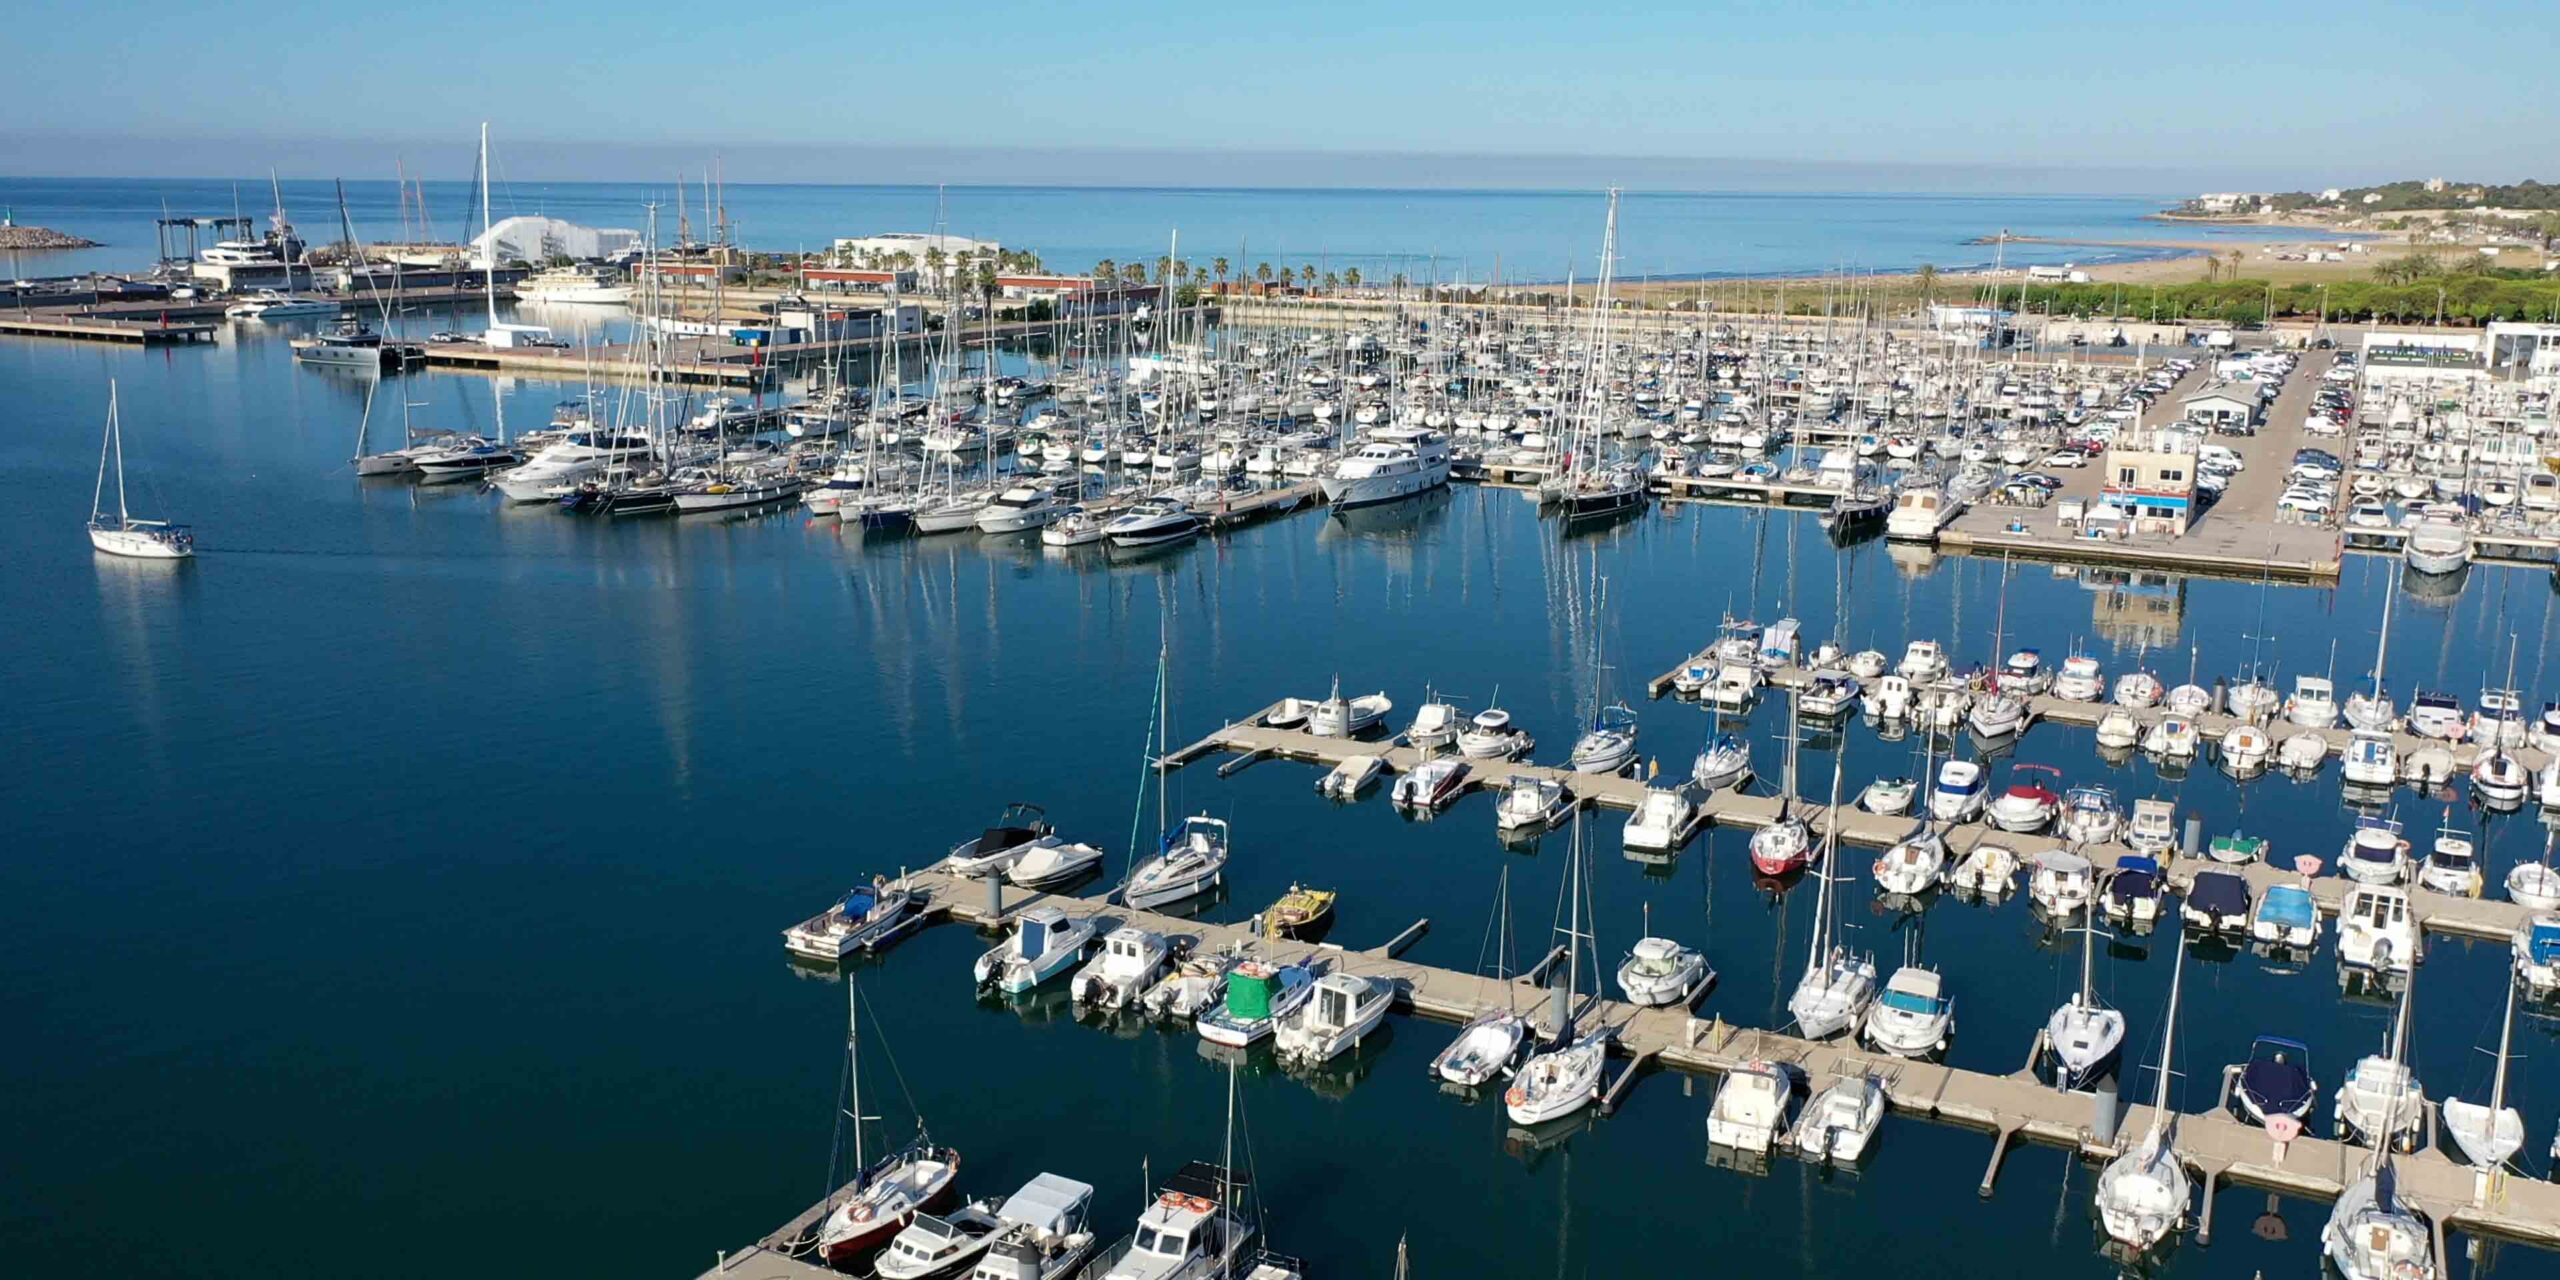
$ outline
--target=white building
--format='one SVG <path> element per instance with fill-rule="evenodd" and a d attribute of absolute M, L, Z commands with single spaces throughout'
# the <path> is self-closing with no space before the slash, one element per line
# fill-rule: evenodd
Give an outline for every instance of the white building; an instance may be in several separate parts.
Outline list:
<path fill-rule="evenodd" d="M 864 237 L 840 238 L 834 241 L 832 257 L 839 266 L 889 266 L 901 253 L 906 254 L 926 284 L 939 286 L 954 265 L 995 258 L 1002 250 L 1001 244 L 945 234 L 923 233 L 886 233 Z M 943 273 L 936 274 L 929 263 L 935 250 L 945 264 Z"/>
<path fill-rule="evenodd" d="M 491 245 L 495 246 L 496 266 L 521 261 L 537 265 L 557 256 L 590 262 L 612 258 L 639 247 L 641 232 L 626 228 L 595 228 L 543 216 L 520 216 L 500 220 L 470 243 L 474 267 L 489 265 Z"/>

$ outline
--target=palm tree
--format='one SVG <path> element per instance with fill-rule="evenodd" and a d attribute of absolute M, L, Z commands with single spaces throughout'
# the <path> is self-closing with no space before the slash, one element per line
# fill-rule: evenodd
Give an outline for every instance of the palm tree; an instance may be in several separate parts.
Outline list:
<path fill-rule="evenodd" d="M 1140 262 L 1130 262 L 1123 267 L 1123 274 L 1125 279 L 1134 284 L 1144 285 L 1148 278 L 1146 265 Z"/>
<path fill-rule="evenodd" d="M 1311 264 L 1302 264 L 1299 273 L 1299 277 L 1304 287 L 1312 288 L 1318 279 L 1316 268 Z"/>
<path fill-rule="evenodd" d="M 1105 258 L 1098 261 L 1091 273 L 1098 284 L 1107 285 L 1117 278 L 1117 264 L 1113 259 Z"/>
<path fill-rule="evenodd" d="M 1361 283 L 1361 273 L 1356 266 L 1346 268 L 1342 277 L 1346 286 L 1355 290 L 1359 288 Z"/>
<path fill-rule="evenodd" d="M 1915 279 L 1924 304 L 1934 302 L 1934 288 L 1937 281 L 1937 270 L 1933 264 L 1923 264 L 1916 270 Z"/>
<path fill-rule="evenodd" d="M 1391 281 L 1392 288 L 1399 296 L 1408 286 L 1408 276 L 1401 271 L 1394 274 Z"/>
<path fill-rule="evenodd" d="M 1339 278 L 1336 273 L 1327 271 L 1322 278 L 1322 286 L 1325 292 L 1330 293 L 1337 291 L 1339 284 Z"/>
<path fill-rule="evenodd" d="M 1223 290 L 1223 286 L 1230 272 L 1230 263 L 1227 258 L 1221 256 L 1213 258 L 1211 266 L 1216 280 Z"/>
<path fill-rule="evenodd" d="M 1256 278 L 1263 286 L 1268 286 L 1273 278 L 1273 267 L 1267 262 L 1259 263 L 1255 271 Z"/>
<path fill-rule="evenodd" d="M 2242 267 L 2243 255 L 2241 251 L 2235 248 L 2229 251 L 2226 256 L 2228 263 L 2228 277 L 2234 280 L 2239 279 Z"/>

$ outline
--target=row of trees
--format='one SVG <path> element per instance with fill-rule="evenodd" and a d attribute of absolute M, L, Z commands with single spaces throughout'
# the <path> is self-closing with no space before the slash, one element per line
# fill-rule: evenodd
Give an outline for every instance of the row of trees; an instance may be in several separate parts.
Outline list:
<path fill-rule="evenodd" d="M 2515 273 L 2466 272 L 2388 282 L 2379 280 L 2272 285 L 2262 281 L 2236 280 L 2153 286 L 2086 284 L 2031 285 L 2002 299 L 2032 312 L 2151 320 L 2214 319 L 2232 323 L 2257 323 L 2275 317 L 2404 324 L 2427 323 L 2481 324 L 2494 320 L 2560 320 L 2560 283 Z"/>
<path fill-rule="evenodd" d="M 1152 267 L 1142 262 L 1121 263 L 1107 257 L 1097 262 L 1090 273 L 1097 280 L 1118 280 L 1143 285 L 1151 279 L 1179 287 L 1189 282 L 1212 283 L 1222 291 L 1232 278 L 1239 283 L 1250 281 L 1261 285 L 1329 292 L 1341 289 L 1360 289 L 1366 279 L 1358 267 L 1321 271 L 1312 263 L 1293 268 L 1258 262 L 1250 271 L 1237 272 L 1231 260 L 1222 256 L 1212 259 L 1205 269 L 1189 262 L 1159 255 Z M 1410 286 L 1408 277 L 1400 271 L 1392 276 L 1390 285 L 1399 292 Z"/>

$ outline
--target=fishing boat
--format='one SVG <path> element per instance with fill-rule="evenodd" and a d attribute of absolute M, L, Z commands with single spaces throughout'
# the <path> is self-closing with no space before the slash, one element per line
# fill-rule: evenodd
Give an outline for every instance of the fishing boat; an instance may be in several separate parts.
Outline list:
<path fill-rule="evenodd" d="M 882 1280 L 915 1280 L 959 1272 L 981 1255 L 1004 1225 L 987 1204 L 972 1203 L 944 1215 L 920 1212 L 888 1242 L 874 1261 L 874 1273 Z"/>
<path fill-rule="evenodd" d="M 1196 1017 L 1195 1028 L 1203 1041 L 1231 1048 L 1245 1047 L 1271 1035 L 1279 1019 L 1298 1009 L 1312 994 L 1317 975 L 1307 963 L 1276 965 L 1260 960 L 1245 960 L 1233 966 L 1226 974 L 1223 1002 Z"/>
<path fill-rule="evenodd" d="M 2030 861 L 2029 894 L 2034 903 L 2050 917 L 2062 918 L 2087 907 L 2092 901 L 2095 890 L 2094 867 L 2085 857 L 2059 849 L 2051 849 L 2035 854 Z"/>
<path fill-rule="evenodd" d="M 1092 919 L 1068 916 L 1062 908 L 1050 904 L 1032 907 L 1017 917 L 1014 933 L 978 958 L 973 970 L 979 988 L 992 988 L 1010 996 L 1029 991 L 1079 963 L 1096 936 Z"/>
<path fill-rule="evenodd" d="M 2335 925 L 2341 963 L 2353 969 L 2406 973 L 2417 963 L 2417 932 L 2406 891 L 2391 886 L 2357 885 L 2345 895 Z"/>
<path fill-rule="evenodd" d="M 1503 832 L 1519 832 L 1547 827 L 1571 812 L 1574 806 L 1573 798 L 1563 783 L 1547 776 L 1521 773 L 1511 775 L 1499 795 L 1495 806 L 1497 829 Z"/>
<path fill-rule="evenodd" d="M 88 535 L 95 551 L 120 557 L 154 560 L 185 560 L 194 555 L 194 536 L 189 527 L 156 520 L 137 520 L 130 515 L 126 494 L 117 385 L 110 379 L 110 397 Z M 104 486 L 110 467 L 114 474 L 119 500 L 113 516 L 108 515 L 103 505 Z"/>
<path fill-rule="evenodd" d="M 2340 872 L 2361 884 L 2392 885 L 2403 883 L 2410 873 L 2409 843 L 2402 834 L 2401 823 L 2389 818 L 2367 815 L 2358 818 L 2356 827 L 2344 847 L 2339 862 Z"/>
<path fill-rule="evenodd" d="M 1089 1224 L 1094 1189 L 1088 1184 L 1045 1172 L 1036 1176 L 995 1211 L 1001 1227 L 989 1240 L 969 1274 L 969 1280 L 1065 1280 L 1092 1252 L 1096 1243 Z"/>
<path fill-rule="evenodd" d="M 1908 680 L 1898 675 L 1885 675 L 1877 678 L 1865 687 L 1861 699 L 1862 712 L 1868 717 L 1885 722 L 1898 722 L 1908 717 L 1912 709 L 1912 687 Z"/>
<path fill-rule="evenodd" d="M 1702 952 L 1671 939 L 1648 935 L 1638 940 L 1617 969 L 1617 981 L 1627 1000 L 1637 1005 L 1656 1007 L 1686 1005 L 1715 978 Z M 1649 907 L 1647 903 L 1646 926 L 1649 931 Z"/>
<path fill-rule="evenodd" d="M 2467 832 L 2449 825 L 2439 830 L 2429 851 L 2417 867 L 2417 882 L 2420 887 L 2452 896 L 2478 897 L 2485 886 L 2485 878 L 2479 860 L 2475 843 Z"/>
<path fill-rule="evenodd" d="M 1447 702 L 1430 700 L 1420 707 L 1403 736 L 1406 744 L 1425 756 L 1434 756 L 1455 745 L 1465 723 L 1457 707 Z"/>
<path fill-rule="evenodd" d="M 1164 976 L 1140 995 L 1137 1008 L 1148 1017 L 1161 1020 L 1190 1021 L 1224 996 L 1228 972 L 1241 960 L 1237 952 L 1227 947 L 1205 952 L 1196 952 L 1172 961 Z"/>
<path fill-rule="evenodd" d="M 1310 888 L 1293 882 L 1289 889 L 1261 916 L 1263 936 L 1274 939 L 1302 938 L 1318 932 L 1330 922 L 1338 899 L 1338 891 Z"/>
<path fill-rule="evenodd" d="M 1310 997 L 1275 1024 L 1276 1049 L 1284 1059 L 1307 1065 L 1324 1063 L 1354 1047 L 1382 1022 L 1396 995 L 1398 985 L 1389 979 L 1336 971 L 1317 979 Z"/>
<path fill-rule="evenodd" d="M 1194 1280 L 1239 1275 L 1258 1230 L 1244 1210 L 1250 1179 L 1229 1167 L 1192 1160 L 1171 1176 L 1143 1211 L 1131 1236 L 1107 1249 L 1080 1273 L 1104 1280 Z"/>
<path fill-rule="evenodd" d="M 1129 1005 L 1157 981 L 1168 965 L 1171 949 L 1164 936 L 1139 926 L 1123 923 L 1104 936 L 1099 953 L 1076 973 L 1070 984 L 1071 999 L 1076 1005 L 1108 1012 Z"/>
<path fill-rule="evenodd" d="M 1393 707 L 1393 702 L 1382 692 L 1346 698 L 1341 694 L 1340 679 L 1336 676 L 1330 696 L 1312 705 L 1308 716 L 1307 731 L 1318 737 L 1355 737 L 1380 725 Z"/>
<path fill-rule="evenodd" d="M 1873 1076 L 1844 1076 L 1813 1096 L 1802 1110 L 1787 1137 L 1788 1145 L 1806 1159 L 1851 1162 L 1862 1158 L 1884 1116 L 1887 1104 L 1884 1088 Z"/>
<path fill-rule="evenodd" d="M 786 950 L 797 957 L 835 963 L 855 951 L 870 948 L 899 930 L 919 904 L 918 896 L 901 883 L 878 878 L 872 883 L 854 888 L 825 911 L 783 931 Z"/>
<path fill-rule="evenodd" d="M 2152 1121 L 2141 1141 L 2109 1162 L 2099 1175 L 2094 1200 L 2104 1229 L 2112 1240 L 2137 1252 L 2152 1249 L 2183 1223 L 2193 1195 L 2190 1177 L 2173 1147 L 2175 1115 L 2168 1103 L 2185 948 L 2182 940 L 2175 963 L 2151 1115 Z"/>
<path fill-rule="evenodd" d="M 1788 1126 L 1793 1084 L 1785 1069 L 1766 1060 L 1750 1060 L 1726 1072 L 1712 1102 L 1706 1130 L 1710 1145 L 1752 1154 L 1765 1154 Z"/>
<path fill-rule="evenodd" d="M 1475 714 L 1460 732 L 1457 742 L 1460 754 L 1470 759 L 1515 759 L 1527 753 L 1533 746 L 1528 734 L 1514 726 L 1509 713 L 1498 708 L 1489 708 Z"/>

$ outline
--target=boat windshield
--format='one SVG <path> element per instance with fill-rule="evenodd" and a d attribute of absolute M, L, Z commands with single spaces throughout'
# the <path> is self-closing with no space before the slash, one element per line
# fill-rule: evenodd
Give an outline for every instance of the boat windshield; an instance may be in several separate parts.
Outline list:
<path fill-rule="evenodd" d="M 1879 997 L 1879 1002 L 1888 1008 L 1899 1012 L 1934 1017 L 1942 1011 L 1944 1001 L 1914 992 L 1888 990 Z"/>

